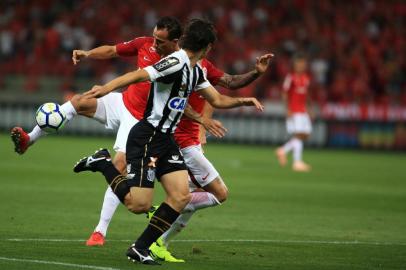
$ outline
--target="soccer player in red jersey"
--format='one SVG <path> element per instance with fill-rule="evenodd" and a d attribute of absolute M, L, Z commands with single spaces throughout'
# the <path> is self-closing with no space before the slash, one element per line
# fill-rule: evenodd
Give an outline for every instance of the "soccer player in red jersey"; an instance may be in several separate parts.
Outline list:
<path fill-rule="evenodd" d="M 287 142 L 276 150 L 276 155 L 281 166 L 285 166 L 287 162 L 287 158 L 286 155 L 291 151 L 293 151 L 293 163 L 292 167 L 293 171 L 306 172 L 310 171 L 311 167 L 302 160 L 303 144 L 310 134 L 312 129 L 311 122 L 306 105 L 308 98 L 308 90 L 310 82 L 310 78 L 306 71 L 307 69 L 307 59 L 302 55 L 297 54 L 293 60 L 293 72 L 287 75 L 283 84 L 283 96 L 287 104 L 287 119 L 286 123 L 287 131 L 291 136 L 288 142 Z"/>

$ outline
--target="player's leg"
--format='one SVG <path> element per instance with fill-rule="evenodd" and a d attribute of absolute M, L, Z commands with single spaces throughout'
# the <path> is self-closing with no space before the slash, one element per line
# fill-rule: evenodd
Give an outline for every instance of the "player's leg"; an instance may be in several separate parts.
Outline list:
<path fill-rule="evenodd" d="M 179 171 L 173 171 L 160 176 L 158 176 L 167 195 L 165 201 L 160 205 L 151 218 L 147 227 L 144 231 L 131 247 L 127 250 L 127 255 L 129 259 L 141 261 L 149 254 L 149 248 L 163 233 L 169 229 L 171 225 L 177 218 L 190 199 L 190 195 L 188 187 L 187 174 L 187 170 L 181 170 Z"/>
<path fill-rule="evenodd" d="M 227 198 L 228 192 L 227 188 L 221 179 L 218 172 L 210 162 L 204 155 L 200 146 L 196 145 L 181 149 L 184 159 L 189 171 L 189 175 L 190 187 L 200 187 L 204 186 L 204 189 L 191 193 L 191 200 L 185 207 L 182 213 L 172 225 L 169 230 L 164 233 L 160 239 L 150 247 L 152 253 L 156 258 L 170 262 L 183 262 L 184 260 L 175 258 L 167 249 L 169 242 L 185 228 L 190 219 L 197 210 L 218 205 Z M 206 191 L 211 191 L 211 193 Z"/>
<path fill-rule="evenodd" d="M 93 232 L 89 238 L 86 243 L 87 246 L 95 246 L 104 245 L 105 238 L 107 234 L 107 230 L 111 220 L 117 208 L 120 203 L 120 201 L 109 186 L 106 190 L 104 197 L 101 211 L 99 221 Z M 125 153 L 121 152 L 117 152 L 113 160 L 113 163 L 116 168 L 121 174 L 126 175 L 126 158 Z"/>
<path fill-rule="evenodd" d="M 93 98 L 89 98 L 85 96 L 78 94 L 73 97 L 70 101 L 68 101 L 61 105 L 61 110 L 65 113 L 66 117 L 65 123 L 69 121 L 73 118 L 78 114 L 83 115 L 89 117 L 93 117 L 97 110 L 98 104 L 97 99 Z M 33 129 L 28 133 L 24 131 L 21 127 L 14 127 L 11 131 L 11 137 L 15 145 L 15 151 L 20 154 L 23 154 L 28 148 L 30 146 L 40 138 L 48 134 L 37 125 L 35 125 Z"/>
<path fill-rule="evenodd" d="M 123 175 L 127 175 L 126 148 L 126 144 L 129 132 L 134 125 L 138 122 L 127 110 L 122 102 L 122 99 L 117 99 L 117 101 L 112 101 L 114 104 L 115 110 L 107 109 L 107 122 L 111 122 L 110 119 L 119 119 L 120 123 L 117 133 L 114 148 L 116 154 L 113 160 L 113 164 L 118 171 Z M 88 246 L 99 245 L 103 245 L 107 232 L 108 227 L 113 216 L 120 202 L 120 201 L 109 186 L 105 193 L 99 221 L 94 231 L 86 243 Z"/>
<path fill-rule="evenodd" d="M 176 221 L 170 229 L 163 235 L 162 239 L 165 245 L 167 245 L 171 239 L 181 232 L 195 211 L 209 207 L 217 206 L 227 199 L 228 194 L 228 190 L 226 186 L 219 175 L 219 174 L 212 164 L 204 155 L 200 145 L 195 145 L 181 149 L 184 159 L 189 171 L 189 180 L 193 186 L 201 188 L 200 191 L 192 192 L 190 202 L 187 204 L 182 212 L 182 217 L 184 214 L 188 215 Z"/>
<path fill-rule="evenodd" d="M 149 142 L 144 148 L 144 156 L 146 159 L 141 163 L 147 166 L 143 168 L 141 177 L 146 185 L 153 182 L 155 178 L 159 179 L 167 195 L 165 200 L 157 209 L 152 216 L 147 227 L 134 244 L 129 249 L 127 253 L 128 257 L 133 260 L 142 261 L 145 256 L 149 254 L 149 248 L 163 233 L 169 229 L 171 225 L 178 217 L 180 213 L 190 200 L 188 177 L 185 163 L 181 154 L 174 140 L 166 134 L 154 132 Z M 132 143 L 136 144 L 138 140 L 129 139 L 127 146 L 127 158 L 130 165 L 131 163 L 131 169 L 130 173 L 134 173 L 134 179 L 138 179 L 137 174 L 142 170 L 137 169 L 139 164 L 134 162 L 131 157 L 138 156 L 135 150 L 129 148 Z M 149 129 L 147 124 L 144 129 Z M 133 129 L 130 133 L 131 136 Z"/>
<path fill-rule="evenodd" d="M 308 115 L 304 113 L 300 114 L 295 114 L 295 133 L 294 135 L 295 141 L 293 149 L 293 161 L 292 170 L 300 172 L 306 172 L 310 171 L 311 167 L 303 161 L 302 157 L 303 149 L 303 144 L 305 140 L 307 140 L 311 130 L 311 124 L 310 119 Z"/>
<path fill-rule="evenodd" d="M 280 165 L 282 166 L 286 166 L 287 162 L 287 156 L 294 148 L 297 139 L 293 136 L 286 142 L 286 143 L 279 147 L 275 150 L 275 154 L 277 158 Z M 292 135 L 295 131 L 295 121 L 294 116 L 291 116 L 286 119 L 286 125 L 287 133 Z"/>

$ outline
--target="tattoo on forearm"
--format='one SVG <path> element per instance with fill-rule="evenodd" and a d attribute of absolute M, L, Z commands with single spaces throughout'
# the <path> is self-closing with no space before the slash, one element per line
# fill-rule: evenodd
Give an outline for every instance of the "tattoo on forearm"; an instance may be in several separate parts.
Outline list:
<path fill-rule="evenodd" d="M 244 87 L 248 85 L 252 82 L 259 77 L 259 73 L 255 70 L 254 70 L 247 73 L 238 75 L 232 75 L 226 74 L 221 78 L 219 83 L 220 85 L 229 89 L 236 89 Z"/>

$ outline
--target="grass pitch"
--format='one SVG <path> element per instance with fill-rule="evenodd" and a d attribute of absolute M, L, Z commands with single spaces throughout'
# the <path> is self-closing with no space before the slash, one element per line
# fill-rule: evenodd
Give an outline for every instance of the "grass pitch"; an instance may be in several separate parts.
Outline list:
<path fill-rule="evenodd" d="M 189 225 L 170 247 L 175 255 L 186 260 L 184 264 L 164 264 L 159 269 L 256 269 L 406 269 L 406 157 L 404 153 L 340 151 L 332 150 L 305 150 L 305 158 L 314 168 L 310 174 L 299 174 L 278 166 L 271 147 L 242 146 L 213 144 L 206 147 L 206 154 L 220 172 L 230 190 L 229 200 L 222 206 L 203 210 L 196 213 Z M 0 269 L 148 269 L 152 267 L 129 263 L 124 255 L 127 248 L 146 226 L 146 216 L 136 216 L 119 207 L 109 229 L 105 247 L 88 248 L 83 244 L 96 225 L 106 185 L 101 175 L 92 173 L 74 174 L 72 170 L 73 165 L 79 158 L 89 154 L 101 146 L 112 146 L 113 139 L 82 138 L 50 136 L 38 142 L 23 157 L 13 153 L 12 144 L 7 134 L 0 136 Z M 163 193 L 158 183 L 156 187 L 156 204 L 162 200 Z"/>

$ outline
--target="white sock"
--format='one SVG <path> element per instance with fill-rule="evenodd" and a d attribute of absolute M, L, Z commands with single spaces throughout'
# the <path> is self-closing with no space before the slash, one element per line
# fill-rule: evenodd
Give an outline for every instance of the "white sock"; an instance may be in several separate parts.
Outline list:
<path fill-rule="evenodd" d="M 105 194 L 103 203 L 101 211 L 99 223 L 95 229 L 95 231 L 99 232 L 106 236 L 108 227 L 111 220 L 117 208 L 120 203 L 120 201 L 109 186 L 106 191 Z"/>
<path fill-rule="evenodd" d="M 48 134 L 46 133 L 48 132 L 43 131 L 37 124 L 29 134 L 28 132 L 29 139 L 30 137 L 30 142 L 31 144 L 38 140 L 41 137 Z"/>
<path fill-rule="evenodd" d="M 291 139 L 282 146 L 282 148 L 286 154 L 290 152 L 294 147 L 294 141 L 297 139 L 293 137 Z"/>
<path fill-rule="evenodd" d="M 217 205 L 221 204 L 214 195 L 208 192 L 192 192 L 191 195 L 192 197 L 190 201 L 185 207 L 182 212 L 182 213 L 189 212 L 193 212 L 197 210 Z"/>
<path fill-rule="evenodd" d="M 221 204 L 214 195 L 208 192 L 191 192 L 192 197 L 191 201 L 188 203 L 180 215 L 171 226 L 162 236 L 161 238 L 166 246 L 168 245 L 170 240 L 172 239 L 183 230 L 186 226 L 188 222 L 196 210 L 203 209 L 209 207 L 215 206 Z"/>
<path fill-rule="evenodd" d="M 61 110 L 63 110 L 65 114 L 67 119 L 66 121 L 68 121 L 72 119 L 77 113 L 75 109 L 70 101 L 67 102 L 60 106 L 61 108 Z M 48 132 L 43 131 L 37 124 L 33 129 L 28 135 L 30 138 L 30 143 L 33 143 L 43 136 L 48 134 L 46 133 Z"/>
<path fill-rule="evenodd" d="M 68 101 L 61 105 L 61 111 L 62 109 L 65 113 L 67 120 L 65 121 L 70 121 L 71 119 L 77 115 L 77 113 L 74 107 L 70 101 Z"/>
<path fill-rule="evenodd" d="M 302 140 L 296 138 L 294 142 L 293 154 L 293 158 L 294 162 L 302 161 L 303 142 Z"/>
<path fill-rule="evenodd" d="M 170 240 L 171 240 L 183 230 L 186 226 L 192 216 L 195 212 L 185 212 L 187 213 L 182 213 L 175 221 L 171 226 L 161 237 L 161 238 L 166 246 L 168 246 Z"/>

